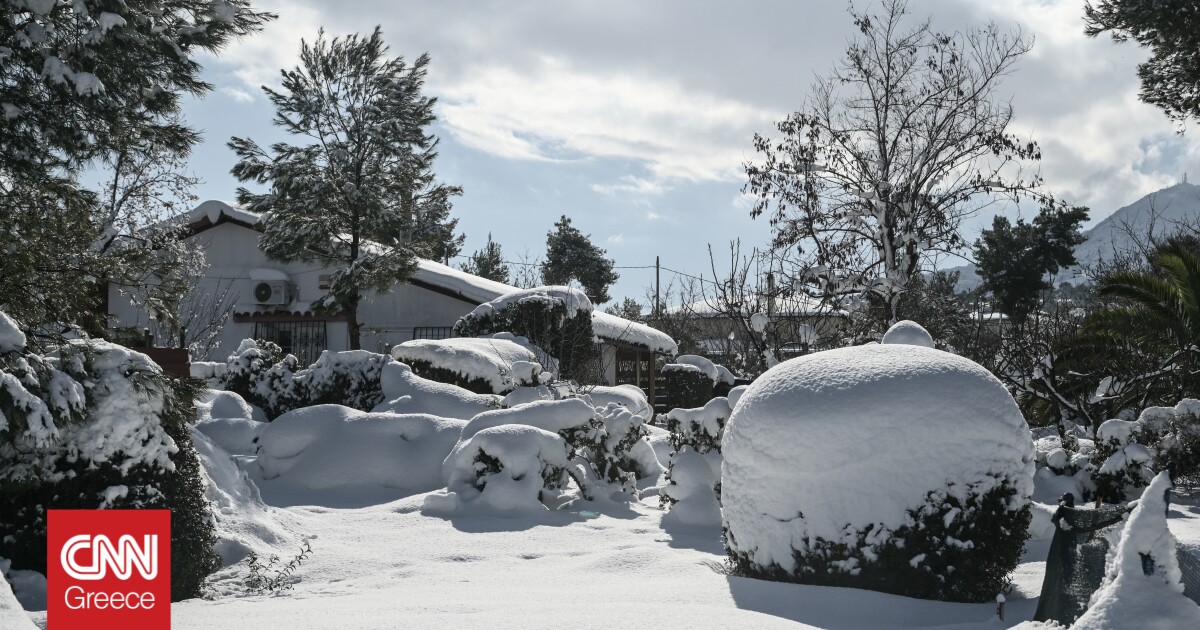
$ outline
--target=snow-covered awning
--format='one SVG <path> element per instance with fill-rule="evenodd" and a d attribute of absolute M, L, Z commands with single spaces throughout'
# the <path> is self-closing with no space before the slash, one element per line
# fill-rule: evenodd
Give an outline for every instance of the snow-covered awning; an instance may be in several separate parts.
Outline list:
<path fill-rule="evenodd" d="M 647 349 L 653 352 L 675 356 L 678 352 L 677 343 L 668 335 L 649 326 L 600 311 L 593 311 L 593 329 L 596 337 L 602 340 Z"/>

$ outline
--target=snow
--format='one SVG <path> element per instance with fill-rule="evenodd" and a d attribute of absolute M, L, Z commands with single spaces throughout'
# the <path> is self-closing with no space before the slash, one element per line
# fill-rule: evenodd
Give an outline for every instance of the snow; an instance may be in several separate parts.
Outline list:
<path fill-rule="evenodd" d="M 368 413 L 337 405 L 319 405 L 288 412 L 268 424 L 259 437 L 260 448 L 256 464 L 259 486 L 267 502 L 273 505 L 309 503 L 332 506 L 363 505 L 429 491 L 442 486 L 441 464 L 455 444 L 465 424 L 463 420 L 443 418 L 425 414 Z"/>
<path fill-rule="evenodd" d="M 5 579 L 0 579 L 0 628 L 7 630 L 35 630 L 36 628 L 29 616 L 25 614 L 24 610 L 14 594 L 9 582 Z M 0 558 L 0 573 L 7 573 L 8 561 Z"/>
<path fill-rule="evenodd" d="M 555 434 L 573 429 L 584 427 L 596 417 L 596 409 L 582 398 L 568 398 L 560 400 L 547 400 L 528 403 L 515 408 L 486 411 L 475 416 L 463 427 L 457 443 L 453 447 L 443 466 L 442 480 L 449 480 L 458 454 L 475 434 L 487 429 L 504 425 L 522 425 L 535 427 Z"/>
<path fill-rule="evenodd" d="M 391 352 L 392 357 L 402 362 L 423 361 L 458 374 L 468 379 L 478 379 L 487 383 L 494 393 L 501 394 L 511 391 L 521 383 L 514 369 L 518 363 L 538 364 L 537 356 L 531 351 L 513 341 L 502 339 L 451 338 L 438 340 L 411 340 L 394 347 Z M 541 373 L 541 366 L 537 364 L 537 373 Z"/>
<path fill-rule="evenodd" d="M 5 609 L 10 609 L 11 603 L 6 602 L 3 589 L 10 588 L 12 595 L 19 604 L 15 610 L 38 611 L 46 611 L 47 591 L 47 581 L 45 576 L 35 571 L 11 569 L 11 563 L 7 559 L 0 557 L 0 591 L 0 622 L 7 622 Z M 10 628 L 4 623 L 0 623 L 0 628 Z"/>
<path fill-rule="evenodd" d="M 542 302 L 552 304 L 561 304 L 566 308 L 566 318 L 573 318 L 580 314 L 591 314 L 594 310 L 590 299 L 580 290 L 565 286 L 543 286 L 527 289 L 519 289 L 506 293 L 478 306 L 467 317 L 481 317 L 488 316 L 497 311 L 503 311 L 516 304 L 535 302 Z"/>
<path fill-rule="evenodd" d="M 755 332 L 761 334 L 765 333 L 769 320 L 767 313 L 757 312 L 751 315 L 750 320 L 750 328 Z"/>
<path fill-rule="evenodd" d="M 715 364 L 707 358 L 695 355 L 686 354 L 675 357 L 675 363 L 678 364 L 694 366 L 704 373 L 707 377 L 715 383 L 719 382 L 721 375 Z"/>
<path fill-rule="evenodd" d="M 18 352 L 24 349 L 26 344 L 26 336 L 20 331 L 16 322 L 9 317 L 6 313 L 0 311 L 0 354 L 12 352 Z"/>
<path fill-rule="evenodd" d="M 564 470 L 568 467 L 568 445 L 558 434 L 531 426 L 506 424 L 481 429 L 465 440 L 445 462 L 449 473 L 446 493 L 432 494 L 425 499 L 424 512 L 447 515 L 474 509 L 489 515 L 539 512 L 547 509 L 541 502 L 547 476 L 559 476 L 549 471 Z M 484 458 L 495 458 L 500 470 L 492 471 L 484 470 L 480 461 Z"/>
<path fill-rule="evenodd" d="M 409 365 L 393 361 L 383 366 L 381 376 L 381 385 L 384 401 L 374 408 L 372 412 L 387 412 L 407 414 L 425 413 L 447 418 L 468 420 L 481 412 L 501 407 L 503 398 L 493 394 L 478 394 L 454 385 L 442 383 L 422 378 L 413 373 Z"/>
<path fill-rule="evenodd" d="M 1163 493 L 1170 488 L 1170 481 L 1165 471 L 1154 478 L 1124 525 L 1119 542 L 1108 558 L 1105 579 L 1100 588 L 1093 594 L 1087 611 L 1071 626 L 1073 630 L 1112 630 L 1132 628 L 1143 630 L 1194 628 L 1200 627 L 1200 606 L 1184 596 L 1176 553 L 1176 542 L 1168 528 Z M 1146 555 L 1153 559 L 1154 571 L 1152 575 L 1144 575 L 1143 559 Z"/>
<path fill-rule="evenodd" d="M 860 530 L 874 524 L 878 533 L 894 530 L 906 524 L 908 510 L 923 506 L 928 492 L 942 489 L 962 499 L 973 485 L 976 493 L 996 485 L 993 475 L 1015 486 L 1014 511 L 1032 494 L 1035 453 L 1026 423 L 1011 396 L 997 379 L 980 366 L 962 357 L 919 346 L 886 344 L 845 348 L 794 358 L 767 371 L 743 393 L 726 427 L 723 440 L 722 499 L 724 522 L 736 540 L 736 550 L 750 555 L 760 567 L 776 563 L 788 571 L 794 570 L 793 545 L 812 538 L 839 541 L 848 526 Z"/>
<path fill-rule="evenodd" d="M 688 409 L 679 408 L 671 410 L 666 414 L 669 427 L 679 423 L 672 430 L 679 435 L 683 443 L 693 444 L 710 442 L 715 444 L 716 448 L 720 448 L 722 433 L 731 414 L 731 406 L 728 399 L 724 397 L 713 397 L 703 407 Z"/>
<path fill-rule="evenodd" d="M 668 514 L 663 517 L 663 526 L 721 527 L 721 508 L 713 488 L 721 481 L 722 455 L 716 450 L 701 454 L 686 445 L 671 456 L 670 469 L 671 484 L 662 487 L 661 494 L 675 501 Z"/>
<path fill-rule="evenodd" d="M 883 344 L 903 344 L 934 348 L 935 344 L 930 334 L 920 325 L 910 320 L 902 320 L 891 326 L 882 339 Z"/>
<path fill-rule="evenodd" d="M 235 459 L 202 432 L 193 429 L 191 435 L 205 478 L 205 497 L 211 503 L 217 539 L 215 550 L 221 557 L 223 566 L 229 566 L 241 561 L 251 551 L 268 558 L 276 547 L 295 543 L 298 537 L 280 521 L 279 511 L 264 504 L 257 487 Z"/>
<path fill-rule="evenodd" d="M 261 411 L 254 408 L 246 402 L 236 393 L 209 389 L 201 394 L 196 404 L 197 414 L 195 429 L 202 433 L 229 454 L 246 455 L 253 454 L 257 449 L 257 437 L 267 425 Z"/>
<path fill-rule="evenodd" d="M 97 24 L 101 31 L 105 33 L 114 28 L 126 26 L 127 23 L 125 19 L 119 15 L 108 12 L 101 12 L 97 19 Z"/>
<path fill-rule="evenodd" d="M 647 349 L 652 352 L 673 356 L 678 353 L 678 345 L 670 336 L 647 325 L 632 321 L 600 311 L 595 311 L 592 315 L 594 335 L 601 340 L 629 345 Z"/>
<path fill-rule="evenodd" d="M 636 385 L 628 384 L 613 386 L 596 386 L 587 391 L 587 396 L 590 400 L 592 405 L 597 408 L 602 408 L 611 403 L 621 404 L 635 414 L 647 419 L 653 417 L 653 410 L 644 391 Z"/>
<path fill-rule="evenodd" d="M 480 304 L 489 302 L 504 295 L 520 290 L 515 287 L 470 274 L 433 261 L 421 259 L 418 263 L 418 270 L 411 276 L 411 280 L 436 286 L 449 291 L 464 298 L 468 301 Z"/>

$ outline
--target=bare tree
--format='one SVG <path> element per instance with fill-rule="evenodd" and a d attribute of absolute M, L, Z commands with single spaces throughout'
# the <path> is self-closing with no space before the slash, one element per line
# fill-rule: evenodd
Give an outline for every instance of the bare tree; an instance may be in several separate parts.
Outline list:
<path fill-rule="evenodd" d="M 959 252 L 966 244 L 959 230 L 962 220 L 995 203 L 1032 198 L 1043 204 L 1061 203 L 1039 192 L 1040 175 L 1025 173 L 1025 166 L 1040 159 L 1039 145 L 1008 132 L 1014 110 L 998 93 L 999 85 L 1021 56 L 1031 49 L 1031 41 L 1018 30 L 1003 32 L 994 23 L 959 34 L 935 32 L 928 18 L 908 27 L 906 0 L 885 0 L 879 16 L 849 10 L 860 36 L 848 46 L 845 57 L 826 77 L 815 80 L 806 107 L 778 123 L 779 141 L 755 134 L 755 147 L 763 161 L 744 164 L 748 181 L 742 190 L 757 197 L 751 216 L 767 214 L 774 229 L 774 247 L 795 261 L 798 281 L 825 295 L 876 294 L 893 312 L 910 279 L 934 256 Z"/>
<path fill-rule="evenodd" d="M 537 287 L 543 284 L 541 272 L 541 259 L 526 248 L 523 253 L 518 256 L 518 261 L 512 263 L 512 270 L 510 278 L 514 286 L 524 289 Z"/>

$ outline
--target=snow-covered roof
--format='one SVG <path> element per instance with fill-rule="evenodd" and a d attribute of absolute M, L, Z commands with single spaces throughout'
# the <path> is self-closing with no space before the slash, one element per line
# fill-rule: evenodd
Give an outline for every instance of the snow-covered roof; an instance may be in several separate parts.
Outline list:
<path fill-rule="evenodd" d="M 409 279 L 415 284 L 429 284 L 459 295 L 468 301 L 480 304 L 492 301 L 502 296 L 520 290 L 515 287 L 468 273 L 433 261 L 422 259 L 418 261 L 418 269 Z"/>
<path fill-rule="evenodd" d="M 239 208 L 227 202 L 216 200 L 206 200 L 190 211 L 179 216 L 171 221 L 177 221 L 182 218 L 188 225 L 194 225 L 206 220 L 212 225 L 216 225 L 224 220 L 237 222 L 250 226 L 255 226 L 263 219 L 262 215 Z"/>
<path fill-rule="evenodd" d="M 668 335 L 649 326 L 600 311 L 593 311 L 593 331 L 599 339 L 646 348 L 653 352 L 674 355 L 678 353 L 678 347 L 675 341 Z"/>

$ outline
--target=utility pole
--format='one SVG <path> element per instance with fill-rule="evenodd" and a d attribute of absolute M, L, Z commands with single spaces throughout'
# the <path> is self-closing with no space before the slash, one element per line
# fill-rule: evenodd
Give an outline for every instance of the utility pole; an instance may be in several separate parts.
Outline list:
<path fill-rule="evenodd" d="M 655 292 L 655 303 L 654 314 L 656 318 L 661 315 L 660 292 L 660 274 L 661 272 L 660 257 L 656 255 L 656 262 L 655 267 L 656 271 Z"/>

